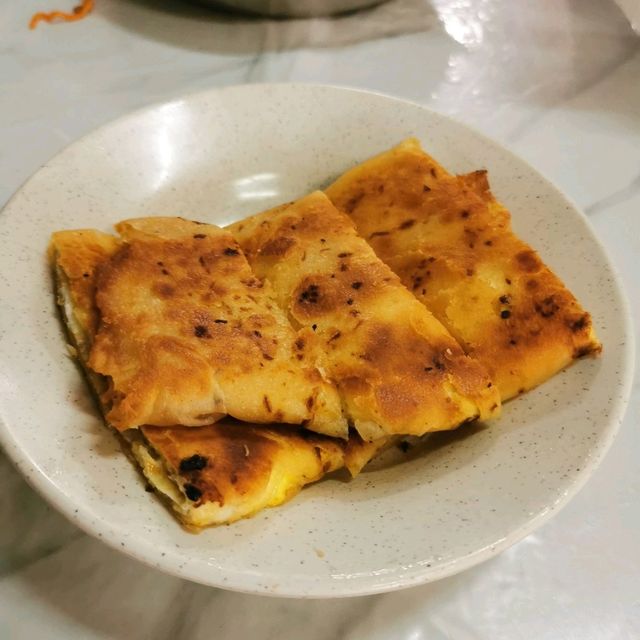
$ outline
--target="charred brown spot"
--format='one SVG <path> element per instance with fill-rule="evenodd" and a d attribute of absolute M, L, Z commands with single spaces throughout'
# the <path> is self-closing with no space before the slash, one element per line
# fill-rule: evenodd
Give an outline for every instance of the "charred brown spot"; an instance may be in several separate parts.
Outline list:
<path fill-rule="evenodd" d="M 470 268 L 467 268 L 466 271 L 466 275 L 469 276 L 473 276 L 474 274 L 474 270 Z"/>
<path fill-rule="evenodd" d="M 356 290 L 360 289 L 361 288 L 363 283 L 359 281 L 358 281 L 351 283 L 351 287 Z"/>
<path fill-rule="evenodd" d="M 298 302 L 302 304 L 316 304 L 319 300 L 320 294 L 318 285 L 312 284 L 299 294 Z"/>
<path fill-rule="evenodd" d="M 412 289 L 414 290 L 418 289 L 421 285 L 423 281 L 423 280 L 422 276 L 416 275 L 412 277 Z"/>
<path fill-rule="evenodd" d="M 312 396 L 310 396 L 306 399 L 305 404 L 308 410 L 310 410 L 313 408 L 314 402 L 314 397 Z"/>
<path fill-rule="evenodd" d="M 344 258 L 349 257 L 353 254 L 349 252 L 342 252 L 338 254 L 339 259 L 340 258 Z"/>
<path fill-rule="evenodd" d="M 584 356 L 588 356 L 594 353 L 599 353 L 602 349 L 599 347 L 594 347 L 591 345 L 586 345 L 581 347 L 577 347 L 573 352 L 573 358 L 584 358 Z"/>
<path fill-rule="evenodd" d="M 261 332 L 257 330 L 254 330 L 253 333 L 256 337 L 261 338 L 262 336 Z"/>
<path fill-rule="evenodd" d="M 464 219 L 466 219 L 469 217 L 470 213 L 468 210 L 464 210 L 460 212 L 460 217 Z"/>
<path fill-rule="evenodd" d="M 503 319 L 508 319 L 511 315 L 511 311 L 507 309 L 505 309 L 500 312 L 500 317 Z"/>
<path fill-rule="evenodd" d="M 594 350 L 592 346 L 583 346 L 575 349 L 573 353 L 573 357 L 576 359 L 584 357 L 591 354 Z"/>
<path fill-rule="evenodd" d="M 270 413 L 272 412 L 272 407 L 269 399 L 267 395 L 263 395 L 263 404 L 267 412 Z"/>
<path fill-rule="evenodd" d="M 167 269 L 163 268 L 161 271 L 161 273 L 165 275 L 169 275 L 169 271 Z"/>
<path fill-rule="evenodd" d="M 439 357 L 435 356 L 432 361 L 434 366 L 437 370 L 443 371 L 445 369 L 445 365 Z"/>
<path fill-rule="evenodd" d="M 417 220 L 413 219 L 407 219 L 400 224 L 399 227 L 400 230 L 405 230 L 410 228 L 414 226 Z"/>
<path fill-rule="evenodd" d="M 525 286 L 527 290 L 532 291 L 538 289 L 539 285 L 538 281 L 534 279 L 531 279 L 526 282 Z"/>
<path fill-rule="evenodd" d="M 302 350 L 304 348 L 305 344 L 304 339 L 300 337 L 298 338 L 297 338 L 294 344 L 295 346 L 298 350 Z"/>
<path fill-rule="evenodd" d="M 336 340 L 342 335 L 340 331 L 336 331 L 329 339 L 328 342 L 332 342 L 332 341 Z"/>
<path fill-rule="evenodd" d="M 347 271 L 348 269 L 348 268 L 347 264 L 343 263 L 340 266 L 340 271 L 343 272 Z"/>
<path fill-rule="evenodd" d="M 204 456 L 197 454 L 192 455 L 192 456 L 182 459 L 179 466 L 179 469 L 181 473 L 191 472 L 195 471 L 199 471 L 203 469 L 207 466 L 208 462 L 208 458 Z"/>
<path fill-rule="evenodd" d="M 437 177 L 437 173 L 435 168 L 431 168 L 430 171 L 431 176 L 435 178 Z"/>
<path fill-rule="evenodd" d="M 569 323 L 569 326 L 572 332 L 579 332 L 587 326 L 589 317 L 586 313 L 578 319 Z"/>
<path fill-rule="evenodd" d="M 317 327 L 317 324 L 313 323 L 311 327 L 313 331 L 316 331 Z"/>
<path fill-rule="evenodd" d="M 389 231 L 378 231 L 371 233 L 369 237 L 371 239 L 375 237 L 384 236 L 389 235 Z"/>
<path fill-rule="evenodd" d="M 184 486 L 184 490 L 185 494 L 189 500 L 194 501 L 198 501 L 202 496 L 202 492 L 199 488 L 194 485 L 190 483 L 186 483 Z"/>
<path fill-rule="evenodd" d="M 214 323 L 219 324 L 227 324 L 228 322 L 227 320 L 223 319 L 216 319 L 215 318 Z"/>
<path fill-rule="evenodd" d="M 252 288 L 261 289 L 264 287 L 264 283 L 258 278 L 250 278 L 248 279 L 240 281 L 246 286 Z"/>
<path fill-rule="evenodd" d="M 518 343 L 517 342 L 516 340 L 512 338 L 512 339 L 509 340 L 509 344 L 513 346 L 514 346 Z"/>
<path fill-rule="evenodd" d="M 483 243 L 487 246 L 492 246 L 493 244 L 492 240 L 488 240 Z"/>
<path fill-rule="evenodd" d="M 165 266 L 163 265 L 165 264 L 161 261 L 158 261 L 156 264 L 161 267 Z"/>
<path fill-rule="evenodd" d="M 551 317 L 558 311 L 560 307 L 555 301 L 553 296 L 550 296 L 535 304 L 535 308 L 538 314 L 545 318 Z"/>
<path fill-rule="evenodd" d="M 512 281 L 511 283 L 511 279 L 507 278 L 505 280 L 506 284 L 511 285 Z"/>
<path fill-rule="evenodd" d="M 170 298 L 174 296 L 175 292 L 174 288 L 168 284 L 160 284 L 153 287 L 155 293 L 161 297 L 166 298 Z"/>
<path fill-rule="evenodd" d="M 260 254 L 264 256 L 281 256 L 285 255 L 289 248 L 295 244 L 295 240 L 288 237 L 282 236 L 268 241 L 260 248 Z"/>
<path fill-rule="evenodd" d="M 194 327 L 194 335 L 199 338 L 204 338 L 209 337 L 208 330 L 206 326 L 202 325 L 197 325 L 195 326 Z"/>
<path fill-rule="evenodd" d="M 385 188 L 384 184 L 380 184 L 377 189 L 378 193 L 384 193 Z"/>
<path fill-rule="evenodd" d="M 263 352 L 263 358 L 268 361 L 272 361 L 274 359 L 273 356 L 272 356 L 265 352 Z"/>
<path fill-rule="evenodd" d="M 88 278 L 90 274 L 85 272 L 84 274 L 83 272 L 83 277 L 86 278 Z"/>
<path fill-rule="evenodd" d="M 531 250 L 525 250 L 516 254 L 515 258 L 518 264 L 523 271 L 530 272 L 534 272 L 538 270 L 540 266 L 540 261 L 536 254 Z"/>
<path fill-rule="evenodd" d="M 431 190 L 431 188 L 427 185 L 423 185 L 423 192 L 430 192 Z"/>
<path fill-rule="evenodd" d="M 352 298 L 348 298 L 346 301 L 346 304 L 349 305 L 353 305 L 354 301 Z"/>
<path fill-rule="evenodd" d="M 192 238 L 197 239 L 202 239 L 206 238 L 206 235 L 204 234 L 196 234 L 192 236 L 194 237 Z"/>
<path fill-rule="evenodd" d="M 362 192 L 357 194 L 347 201 L 344 206 L 344 210 L 348 213 L 352 213 L 355 208 L 363 198 L 366 193 Z"/>
<path fill-rule="evenodd" d="M 225 248 L 224 253 L 227 256 L 235 256 L 239 255 L 239 250 L 231 247 L 227 247 L 229 248 Z"/>

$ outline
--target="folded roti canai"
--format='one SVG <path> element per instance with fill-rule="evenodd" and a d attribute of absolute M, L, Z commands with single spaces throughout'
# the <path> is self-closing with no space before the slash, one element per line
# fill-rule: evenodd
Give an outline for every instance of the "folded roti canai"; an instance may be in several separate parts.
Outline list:
<path fill-rule="evenodd" d="M 393 149 L 367 161 L 346 173 L 327 189 L 326 193 L 338 209 L 349 215 L 359 232 L 370 244 L 377 254 L 400 278 L 405 285 L 442 322 L 468 353 L 485 366 L 505 400 L 539 384 L 579 357 L 599 352 L 601 347 L 594 333 L 591 318 L 557 276 L 552 273 L 535 251 L 512 232 L 509 213 L 491 194 L 485 170 L 454 177 L 423 151 L 416 140 L 410 139 Z"/>
<path fill-rule="evenodd" d="M 347 441 L 328 437 L 293 426 L 247 424 L 226 418 L 214 424 L 197 427 L 142 427 L 121 432 L 125 444 L 148 480 L 171 505 L 180 521 L 193 528 L 232 522 L 251 515 L 264 508 L 277 505 L 291 498 L 305 485 L 345 465 L 354 476 L 381 449 L 382 443 L 365 443 L 355 435 Z M 57 298 L 73 349 L 99 399 L 104 397 L 108 380 L 88 367 L 88 360 L 99 323 L 99 313 L 95 303 L 96 276 L 103 264 L 119 250 L 120 242 L 115 237 L 92 230 L 57 232 L 52 237 L 51 249 Z"/>
<path fill-rule="evenodd" d="M 95 303 L 100 317 L 88 361 L 91 370 L 108 378 L 109 384 L 102 399 L 107 409 L 107 421 L 120 430 L 146 425 L 165 426 L 179 425 L 198 426 L 209 424 L 226 415 L 249 422 L 303 424 L 316 432 L 346 438 L 348 431 L 337 392 L 295 347 L 297 337 L 267 286 L 255 277 L 230 233 L 212 225 L 200 224 L 177 218 L 151 218 L 121 222 L 117 227 L 121 237 L 112 256 L 99 267 L 95 280 Z"/>
<path fill-rule="evenodd" d="M 485 369 L 466 355 L 442 324 L 401 284 L 398 278 L 374 253 L 371 248 L 356 232 L 352 222 L 335 208 L 324 194 L 316 192 L 294 203 L 285 205 L 239 222 L 229 227 L 245 253 L 256 275 L 270 283 L 280 305 L 298 331 L 297 349 L 320 368 L 338 388 L 347 418 L 367 442 L 393 434 L 421 435 L 427 432 L 453 428 L 466 421 L 494 416 L 499 410 L 499 397 Z"/>

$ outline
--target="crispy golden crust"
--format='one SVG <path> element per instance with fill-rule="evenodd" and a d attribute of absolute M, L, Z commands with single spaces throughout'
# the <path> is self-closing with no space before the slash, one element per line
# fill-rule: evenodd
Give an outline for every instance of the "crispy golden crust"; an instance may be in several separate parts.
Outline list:
<path fill-rule="evenodd" d="M 399 146 L 349 171 L 328 188 L 326 193 L 336 206 L 348 214 L 379 256 L 399 275 L 403 283 L 426 305 L 473 357 L 486 366 L 505 400 L 539 384 L 578 357 L 601 351 L 590 317 L 557 277 L 547 268 L 536 253 L 511 231 L 509 212 L 492 196 L 485 171 L 480 171 L 464 176 L 451 176 L 421 149 L 416 140 L 409 140 Z"/>
<path fill-rule="evenodd" d="M 167 498 L 180 521 L 191 527 L 200 527 L 231 522 L 292 498 L 303 486 L 318 479 L 328 472 L 345 464 L 354 476 L 377 453 L 379 447 L 364 443 L 356 436 L 347 443 L 291 427 L 242 424 L 226 419 L 214 424 L 201 427 L 146 427 L 124 433 L 125 440 L 146 476 L 155 488 Z M 116 238 L 96 231 L 69 231 L 55 233 L 52 238 L 51 253 L 56 275 L 57 301 L 65 310 L 63 315 L 75 342 L 91 346 L 97 326 L 97 313 L 93 298 L 97 270 L 120 246 Z M 97 375 L 88 378 L 99 393 L 102 387 Z M 77 349 L 77 354 L 82 362 L 89 349 Z M 194 456 L 205 458 L 207 463 L 202 467 L 202 460 Z"/>
<path fill-rule="evenodd" d="M 484 369 L 465 355 L 460 347 L 441 324 L 407 291 L 388 267 L 381 262 L 363 239 L 358 236 L 348 218 L 336 210 L 322 193 L 316 192 L 296 202 L 258 215 L 230 227 L 246 254 L 256 274 L 270 282 L 281 306 L 286 309 L 292 321 L 304 330 L 297 346 L 315 360 L 338 387 L 347 413 L 362 436 L 369 441 L 390 433 L 421 434 L 430 431 L 451 428 L 476 416 L 488 417 L 498 410 L 499 400 Z"/>
<path fill-rule="evenodd" d="M 199 526 L 233 521 L 253 514 L 261 509 L 279 504 L 293 497 L 305 485 L 317 480 L 327 473 L 343 466 L 344 446 L 343 441 L 310 433 L 298 428 L 255 426 L 226 420 L 212 425 L 192 429 L 176 428 L 142 427 L 142 432 L 155 453 L 161 457 L 168 472 L 186 498 L 183 503 L 173 503 L 182 519 L 189 524 Z"/>
<path fill-rule="evenodd" d="M 347 428 L 337 394 L 294 346 L 297 337 L 265 286 L 255 277 L 240 250 L 229 233 L 211 225 L 202 225 L 179 219 L 155 218 L 126 221 L 118 225 L 125 242 L 99 270 L 96 287 L 96 302 L 102 318 L 88 364 L 96 372 L 109 377 L 112 385 L 102 401 L 111 406 L 106 417 L 120 431 L 147 423 L 159 426 L 208 424 L 227 414 L 251 422 L 309 423 L 310 428 L 346 438 Z"/>
<path fill-rule="evenodd" d="M 95 270 L 118 249 L 119 242 L 115 237 L 93 230 L 83 230 L 62 231 L 52 234 L 50 249 L 57 268 L 61 269 L 66 278 L 66 283 L 73 301 L 73 312 L 76 317 L 76 321 L 84 327 L 86 332 L 94 335 L 97 329 L 99 317 L 95 302 Z"/>

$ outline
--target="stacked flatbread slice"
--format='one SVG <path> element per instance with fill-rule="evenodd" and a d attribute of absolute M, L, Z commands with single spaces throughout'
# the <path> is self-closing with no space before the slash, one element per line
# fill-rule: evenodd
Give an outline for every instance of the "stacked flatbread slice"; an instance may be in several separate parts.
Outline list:
<path fill-rule="evenodd" d="M 296 202 L 255 216 L 230 227 L 258 277 L 271 284 L 280 305 L 300 332 L 299 345 L 336 385 L 349 421 L 364 439 L 370 441 L 390 435 L 421 435 L 427 432 L 452 428 L 466 421 L 494 416 L 499 408 L 499 398 L 484 368 L 468 357 L 439 321 L 401 284 L 397 276 L 377 258 L 371 248 L 356 232 L 349 218 L 337 210 L 323 193 L 316 192 Z"/>
<path fill-rule="evenodd" d="M 71 341 L 107 421 L 122 434 L 126 447 L 152 485 L 167 499 L 182 523 L 193 528 L 231 522 L 287 500 L 304 486 L 343 466 L 355 476 L 376 454 L 400 437 L 454 428 L 466 422 L 498 416 L 500 400 L 549 376 L 573 356 L 598 350 L 588 316 L 533 252 L 508 231 L 508 213 L 493 200 L 482 175 L 453 178 L 411 142 L 352 171 L 328 190 L 329 198 L 320 192 L 234 224 L 227 230 L 178 218 L 131 219 L 117 224 L 118 237 L 90 230 L 55 232 L 51 244 L 58 300 Z M 492 347 L 508 319 L 515 336 L 533 327 L 541 337 L 521 343 L 521 367 L 499 361 L 505 350 Z M 537 310 L 539 287 L 554 287 L 543 317 L 562 316 L 564 324 L 550 321 L 540 326 L 518 320 L 526 304 Z M 524 251 L 530 255 L 528 279 L 540 284 L 526 286 L 505 264 L 525 264 Z M 512 289 L 498 295 L 498 308 L 487 289 L 498 278 L 511 280 Z M 473 216 L 474 242 L 465 227 L 448 222 L 457 216 L 465 221 Z M 470 319 L 450 294 L 470 296 Z M 490 246 L 504 247 L 501 260 L 485 255 Z M 430 271 L 430 287 L 423 286 L 416 268 Z M 491 229 L 488 245 L 479 221 Z M 396 170 L 395 157 L 410 154 Z M 488 308 L 504 323 L 496 324 Z"/>
<path fill-rule="evenodd" d="M 409 139 L 397 147 L 348 171 L 325 191 L 339 209 L 350 216 L 359 232 L 370 244 L 378 256 L 399 276 L 403 283 L 442 323 L 472 357 L 485 366 L 499 389 L 502 399 L 506 400 L 543 382 L 578 357 L 598 353 L 601 348 L 593 330 L 591 318 L 561 281 L 542 261 L 536 252 L 512 232 L 509 213 L 491 194 L 485 170 L 454 177 L 422 150 L 417 140 Z"/>

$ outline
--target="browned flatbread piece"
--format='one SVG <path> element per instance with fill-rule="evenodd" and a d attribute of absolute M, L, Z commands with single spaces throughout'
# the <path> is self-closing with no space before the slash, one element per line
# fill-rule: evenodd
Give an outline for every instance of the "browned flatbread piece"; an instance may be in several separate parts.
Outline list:
<path fill-rule="evenodd" d="M 316 192 L 294 203 L 265 212 L 229 227 L 242 247 L 256 275 L 271 284 L 280 305 L 300 332 L 296 346 L 312 360 L 338 388 L 348 417 L 365 441 L 395 434 L 420 435 L 430 431 L 448 429 L 478 417 L 488 418 L 499 410 L 499 399 L 484 368 L 468 357 L 444 327 L 410 293 L 356 232 L 349 218 L 337 211 L 323 193 Z"/>
<path fill-rule="evenodd" d="M 144 426 L 132 444 L 133 451 L 146 477 L 171 500 L 172 506 L 182 521 L 192 526 L 201 527 L 232 522 L 244 517 L 250 516 L 263 509 L 281 504 L 296 495 L 304 485 L 317 481 L 327 473 L 342 467 L 344 463 L 344 441 L 304 431 L 299 428 L 284 426 L 249 425 L 226 419 L 213 425 L 195 428 L 168 428 Z"/>
<path fill-rule="evenodd" d="M 120 244 L 118 239 L 113 236 L 89 229 L 84 230 L 62 231 L 52 234 L 50 246 L 51 259 L 54 265 L 59 290 L 63 286 L 67 294 L 58 300 L 65 314 L 67 326 L 70 322 L 84 334 L 95 335 L 98 328 L 99 314 L 95 304 L 95 270 L 115 253 Z"/>
<path fill-rule="evenodd" d="M 377 255 L 397 273 L 403 282 L 447 328 L 467 352 L 487 368 L 505 400 L 541 383 L 578 357 L 600 352 L 601 346 L 595 335 L 590 316 L 533 249 L 515 235 L 511 229 L 509 213 L 491 194 L 485 170 L 463 176 L 453 176 L 422 150 L 417 140 L 409 139 L 399 146 L 348 171 L 325 191 L 338 208 L 350 216 L 362 236 L 371 244 Z"/>
<path fill-rule="evenodd" d="M 106 419 L 120 431 L 145 424 L 160 426 L 209 424 L 226 415 L 250 422 L 306 424 L 311 430 L 347 438 L 347 425 L 336 390 L 295 350 L 296 334 L 274 300 L 269 288 L 254 276 L 241 251 L 229 233 L 217 227 L 174 218 L 153 218 L 123 222 L 118 225 L 123 241 L 110 259 L 101 266 L 96 279 L 96 303 L 101 319 L 88 361 L 91 370 L 109 378 L 110 385 L 102 400 L 109 408 Z"/>
<path fill-rule="evenodd" d="M 377 452 L 382 445 L 365 443 L 356 435 L 346 442 L 285 425 L 255 425 L 224 419 L 214 424 L 198 427 L 143 427 L 122 432 L 124 442 L 149 481 L 171 506 L 181 522 L 193 528 L 226 523 L 251 515 L 264 508 L 277 505 L 293 497 L 304 485 L 313 482 L 329 472 L 345 465 L 354 476 Z M 91 230 L 55 232 L 51 244 L 51 256 L 55 271 L 56 294 L 73 349 L 97 395 L 101 396 L 106 386 L 105 379 L 89 370 L 87 362 L 98 325 L 99 315 L 94 302 L 96 271 L 119 249 L 120 241 L 112 236 Z"/>

